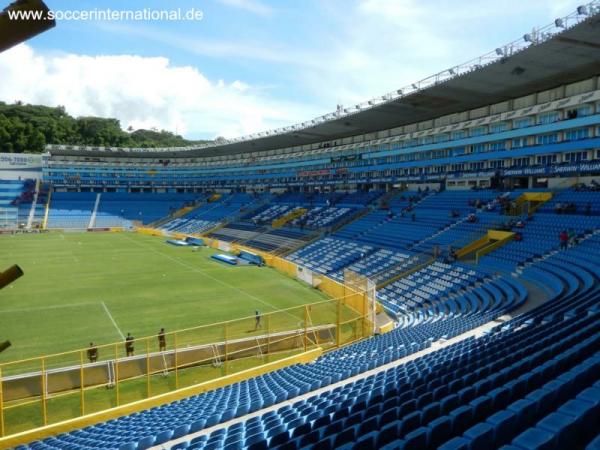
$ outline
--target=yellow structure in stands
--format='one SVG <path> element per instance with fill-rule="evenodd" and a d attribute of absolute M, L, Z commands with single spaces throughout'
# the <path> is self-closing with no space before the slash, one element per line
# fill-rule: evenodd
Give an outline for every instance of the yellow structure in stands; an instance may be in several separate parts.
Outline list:
<path fill-rule="evenodd" d="M 474 254 L 476 263 L 478 262 L 479 258 L 504 245 L 513 239 L 516 233 L 512 232 L 495 230 L 488 230 L 486 234 L 478 240 L 474 241 L 457 251 L 456 255 L 458 259 Z"/>
<path fill-rule="evenodd" d="M 531 214 L 535 213 L 540 206 L 553 198 L 553 192 L 524 192 L 516 199 L 509 213 L 513 215 Z"/>
<path fill-rule="evenodd" d="M 45 209 L 43 222 L 42 227 L 44 230 L 47 229 L 48 218 L 49 214 L 50 204 L 52 195 L 52 191 L 50 189 L 48 192 L 48 197 Z"/>
<path fill-rule="evenodd" d="M 291 221 L 306 214 L 307 209 L 303 208 L 297 208 L 277 219 L 273 220 L 272 225 L 273 228 L 279 228 Z"/>

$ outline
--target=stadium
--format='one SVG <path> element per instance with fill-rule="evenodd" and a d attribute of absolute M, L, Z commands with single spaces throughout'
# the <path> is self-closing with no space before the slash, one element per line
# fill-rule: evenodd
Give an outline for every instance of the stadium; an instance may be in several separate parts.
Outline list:
<path fill-rule="evenodd" d="M 444 449 L 600 449 L 600 130 L 600 2 L 594 1 L 489 53 L 373 99 L 298 124 L 235 138 L 175 147 L 109 147 L 49 142 L 42 153 L 0 153 L 0 271 L 0 339 L 11 339 L 0 346 L 0 447 L 23 450 L 266 449 Z M 35 28 L 24 34 L 1 33 L 5 10 L 0 16 L 0 51 L 44 30 Z"/>

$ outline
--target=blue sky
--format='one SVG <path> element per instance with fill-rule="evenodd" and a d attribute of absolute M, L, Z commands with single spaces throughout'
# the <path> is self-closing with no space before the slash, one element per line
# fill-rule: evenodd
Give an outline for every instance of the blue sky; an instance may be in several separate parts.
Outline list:
<path fill-rule="evenodd" d="M 0 100 L 64 106 L 73 115 L 96 115 L 119 118 L 124 126 L 164 128 L 194 138 L 232 137 L 300 122 L 333 111 L 338 102 L 347 106 L 391 91 L 484 53 L 521 36 L 535 26 L 545 25 L 575 9 L 579 4 L 571 0 L 426 0 L 168 0 L 76 0 L 45 0 L 49 7 L 58 11 L 105 9 L 199 9 L 204 12 L 202 21 L 60 21 L 56 28 L 0 56 Z"/>

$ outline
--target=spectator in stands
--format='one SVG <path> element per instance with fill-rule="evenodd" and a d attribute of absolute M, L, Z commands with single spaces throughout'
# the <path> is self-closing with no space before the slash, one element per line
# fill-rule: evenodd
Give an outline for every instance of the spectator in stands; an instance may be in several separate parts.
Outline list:
<path fill-rule="evenodd" d="M 557 202 L 554 207 L 554 210 L 556 214 L 561 214 L 563 210 L 563 207 L 561 203 L 559 202 Z"/>
<path fill-rule="evenodd" d="M 127 357 L 134 356 L 134 337 L 130 334 L 132 333 L 128 333 L 125 342 L 125 348 Z"/>
<path fill-rule="evenodd" d="M 255 331 L 262 327 L 261 322 L 261 315 L 259 311 L 257 310 L 255 310 Z"/>
<path fill-rule="evenodd" d="M 489 212 L 494 211 L 495 207 L 493 203 L 491 202 L 490 202 L 486 205 L 485 209 Z"/>
<path fill-rule="evenodd" d="M 518 232 L 515 235 L 514 240 L 518 242 L 521 242 L 523 238 L 523 237 L 522 233 Z"/>
<path fill-rule="evenodd" d="M 591 216 L 591 211 L 592 207 L 591 202 L 588 202 L 585 207 L 585 215 L 587 216 Z"/>
<path fill-rule="evenodd" d="M 455 251 L 451 245 L 449 248 L 448 260 L 450 263 L 456 261 L 457 257 L 457 255 Z"/>
<path fill-rule="evenodd" d="M 521 229 L 525 227 L 525 223 L 521 220 L 520 220 L 515 224 L 516 228 L 520 228 Z"/>
<path fill-rule="evenodd" d="M 161 328 L 158 334 L 159 351 L 162 352 L 166 351 L 166 339 L 165 332 L 164 328 Z"/>
<path fill-rule="evenodd" d="M 559 235 L 560 248 L 563 249 L 567 249 L 568 245 L 569 238 L 566 230 L 563 230 Z"/>
<path fill-rule="evenodd" d="M 472 213 L 468 215 L 467 221 L 470 223 L 476 223 L 478 220 L 476 215 Z"/>
<path fill-rule="evenodd" d="M 88 360 L 89 358 L 90 363 L 94 363 L 97 361 L 98 357 L 98 350 L 96 346 L 95 346 L 93 342 L 91 342 L 89 348 L 87 352 Z"/>
<path fill-rule="evenodd" d="M 567 233 L 568 235 L 568 244 L 570 248 L 576 244 L 576 234 L 574 229 L 573 228 L 569 228 Z"/>
<path fill-rule="evenodd" d="M 414 223 L 416 220 L 416 214 L 414 213 L 412 213 L 411 218 L 411 219 Z"/>
<path fill-rule="evenodd" d="M 437 259 L 440 255 L 441 251 L 440 250 L 440 246 L 438 245 L 434 245 L 433 250 L 433 257 Z"/>

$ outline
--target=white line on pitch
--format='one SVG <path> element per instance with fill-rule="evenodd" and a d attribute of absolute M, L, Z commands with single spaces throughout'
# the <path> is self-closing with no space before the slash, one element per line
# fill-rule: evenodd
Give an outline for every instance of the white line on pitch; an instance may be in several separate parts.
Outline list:
<path fill-rule="evenodd" d="M 104 302 L 102 301 L 101 303 L 103 307 L 109 318 L 120 335 L 123 340 L 126 338 L 118 326 L 112 315 Z"/>

